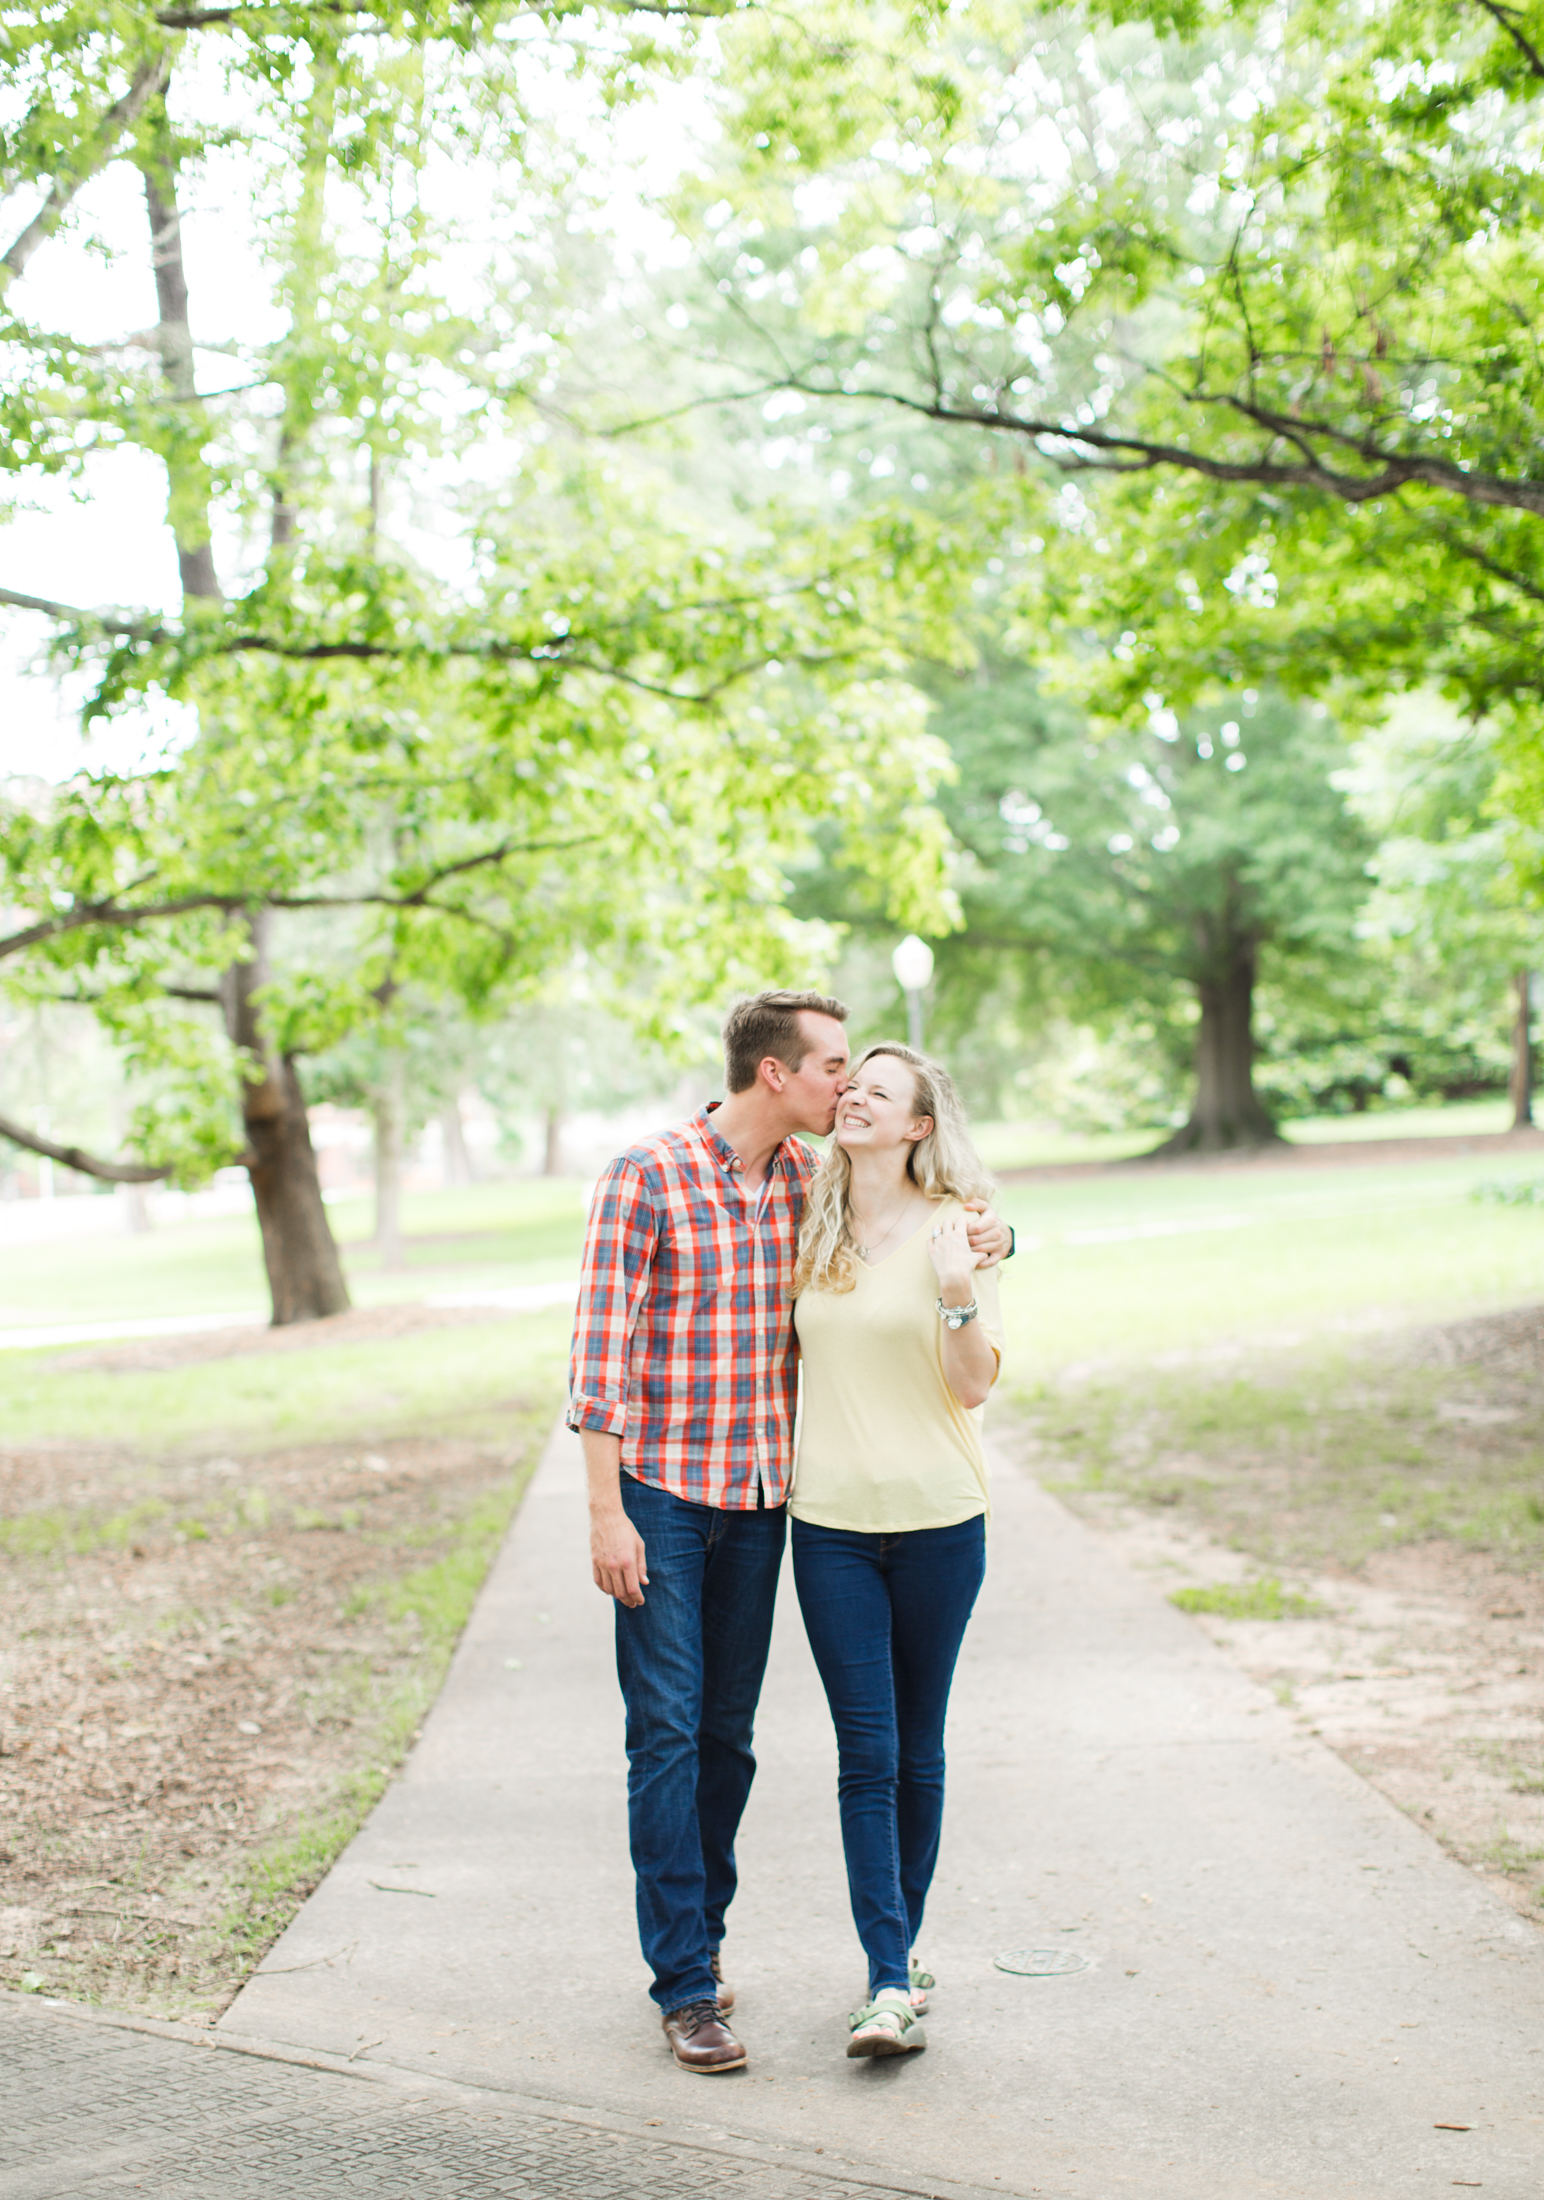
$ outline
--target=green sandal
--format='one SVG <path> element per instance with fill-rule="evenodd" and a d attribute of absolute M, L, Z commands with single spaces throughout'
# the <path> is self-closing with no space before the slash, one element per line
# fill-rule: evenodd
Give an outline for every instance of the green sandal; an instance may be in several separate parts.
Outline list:
<path fill-rule="evenodd" d="M 909 1956 L 909 1983 L 911 1991 L 912 2007 L 919 2013 L 927 2008 L 928 1991 L 936 1987 L 937 1981 L 933 1974 L 924 1967 L 914 1952 Z"/>
<path fill-rule="evenodd" d="M 846 2050 L 848 2058 L 885 2057 L 919 2050 L 926 2046 L 925 2030 L 902 1990 L 885 1988 L 878 1997 L 850 2016 L 851 2037 Z"/>

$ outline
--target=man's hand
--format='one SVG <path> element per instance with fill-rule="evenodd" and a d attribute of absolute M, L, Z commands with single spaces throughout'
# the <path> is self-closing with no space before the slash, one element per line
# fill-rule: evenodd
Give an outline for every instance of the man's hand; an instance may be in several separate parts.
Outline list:
<path fill-rule="evenodd" d="M 967 1236 L 972 1251 L 976 1254 L 978 1267 L 985 1268 L 995 1266 L 1008 1256 L 1012 1242 L 1010 1230 L 987 1206 L 986 1201 L 974 1199 L 962 1203 L 968 1215 Z"/>
<path fill-rule="evenodd" d="M 597 1587 L 630 1610 L 641 1607 L 645 1600 L 641 1590 L 647 1586 L 646 1558 L 644 1542 L 619 1502 L 614 1513 L 591 1514 L 591 1542 L 592 1576 Z"/>
<path fill-rule="evenodd" d="M 645 1600 L 642 1592 L 648 1581 L 644 1542 L 623 1507 L 620 1489 L 620 1438 L 587 1429 L 580 1431 L 588 1481 L 592 1577 L 598 1589 L 629 1609 L 641 1608 Z"/>

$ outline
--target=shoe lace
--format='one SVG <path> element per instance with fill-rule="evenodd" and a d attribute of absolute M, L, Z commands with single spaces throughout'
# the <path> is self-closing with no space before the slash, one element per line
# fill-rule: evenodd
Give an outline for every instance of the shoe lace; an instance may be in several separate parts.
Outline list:
<path fill-rule="evenodd" d="M 685 2006 L 673 2013 L 673 2021 L 685 2037 L 689 2037 L 706 2023 L 723 2021 L 716 2000 L 705 1999 Z"/>

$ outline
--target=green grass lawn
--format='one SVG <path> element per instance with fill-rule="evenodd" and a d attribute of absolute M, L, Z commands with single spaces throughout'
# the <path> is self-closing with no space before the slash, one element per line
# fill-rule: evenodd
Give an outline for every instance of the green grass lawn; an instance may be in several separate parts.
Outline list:
<path fill-rule="evenodd" d="M 1434 1363 L 1412 1330 L 1544 1302 L 1544 1209 L 1476 1200 L 1475 1187 L 1500 1175 L 1537 1173 L 1475 1156 L 1315 1169 L 1126 1170 L 1008 1187 L 1003 1203 L 1023 1248 L 1002 1286 L 1009 1341 L 999 1425 L 1028 1424 L 1042 1472 L 1068 1497 L 1166 1507 L 1268 1566 L 1357 1565 L 1373 1550 L 1437 1536 L 1532 1566 L 1544 1555 L 1544 1476 L 1539 1387 L 1512 1367 Z"/>
<path fill-rule="evenodd" d="M 1502 1133 L 1512 1127 L 1512 1107 L 1506 1098 L 1485 1098 L 1442 1105 L 1376 1109 L 1359 1114 L 1304 1118 L 1282 1123 L 1283 1134 L 1293 1143 L 1351 1142 L 1400 1138 L 1473 1136 Z"/>
<path fill-rule="evenodd" d="M 1066 1365 L 1202 1351 L 1229 1340 L 1316 1334 L 1457 1314 L 1544 1297 L 1544 1214 L 1537 1208 L 1477 1204 L 1470 1195 L 1483 1179 L 1531 1173 L 1515 1155 L 1503 1162 L 1477 1155 L 1292 1170 L 1245 1163 L 1213 1169 L 1128 1168 L 1006 1185 L 1001 1204 L 1020 1233 L 1022 1252 L 1004 1278 L 1012 1335 L 1011 1382 L 1032 1386 Z M 0 1295 L 0 1326 L 263 1310 L 265 1293 L 255 1222 L 239 1217 L 172 1224 L 146 1234 L 6 1249 Z M 386 1273 L 368 1239 L 369 1203 L 352 1200 L 329 1208 L 357 1304 L 380 1304 L 444 1292 L 549 1281 L 576 1273 L 582 1236 L 584 1187 L 574 1180 L 522 1180 L 407 1198 L 405 1265 Z M 421 1355 L 454 1363 L 460 1348 L 438 1335 L 417 1340 L 384 1392 L 416 1395 Z M 274 1376 L 224 1378 L 225 1410 L 242 1427 L 267 1408 L 242 1401 Z M 360 1350 L 359 1396 L 373 1394 L 369 1347 Z M 94 1425 L 90 1383 L 81 1378 L 81 1425 Z M 17 1397 L 12 1402 L 30 1429 L 36 1408 Z M 299 1411 L 324 1410 L 308 1397 Z"/>
<path fill-rule="evenodd" d="M 1285 1352 L 1243 1358 L 1226 1367 L 1146 1370 L 1140 1383 L 1112 1374 L 1046 1386 L 1027 1408 L 1049 1481 L 1070 1496 L 1108 1494 L 1200 1523 L 1214 1537 L 1273 1567 L 1358 1566 L 1374 1551 L 1439 1538 L 1536 1569 L 1544 1557 L 1544 1391 L 1535 1372 L 1468 1364 L 1423 1364 L 1403 1340 L 1378 1338 L 1350 1351 L 1318 1342 Z M 1189 1606 L 1241 1617 L 1289 1617 L 1275 1583 L 1277 1609 L 1231 1608 L 1226 1597 Z"/>
<path fill-rule="evenodd" d="M 145 1233 L 6 1247 L 0 1256 L 0 1327 L 264 1311 L 267 1295 L 256 1217 L 245 1215 L 169 1223 Z M 575 1272 L 583 1229 L 585 1188 L 575 1180 L 528 1180 L 406 1196 L 404 1266 L 385 1272 L 368 1235 L 373 1220 L 367 1199 L 336 1202 L 327 1209 L 356 1304 L 371 1305 L 419 1298 L 434 1292 L 549 1280 Z"/>
<path fill-rule="evenodd" d="M 367 1443 L 414 1435 L 493 1437 L 514 1402 L 540 1396 L 556 1414 L 563 1392 L 572 1315 L 562 1306 L 369 1341 L 336 1342 L 296 1351 L 244 1354 L 164 1369 L 95 1369 L 72 1366 L 73 1349 L 0 1352 L 0 1428 L 11 1445 L 46 1436 L 116 1443 L 155 1453 L 189 1449 L 240 1451 L 337 1439 Z"/>
<path fill-rule="evenodd" d="M 1511 1105 L 1506 1099 L 1484 1099 L 1433 1106 L 1371 1110 L 1362 1114 L 1317 1116 L 1286 1121 L 1280 1127 L 1289 1144 L 1325 1144 L 1408 1138 L 1479 1136 L 1503 1132 L 1511 1127 Z M 1121 1160 L 1149 1152 L 1170 1134 L 1171 1125 L 1155 1125 L 1144 1129 L 1103 1132 L 1070 1131 L 1033 1123 L 986 1121 L 973 1125 L 973 1135 L 984 1160 L 994 1170 Z"/>
<path fill-rule="evenodd" d="M 1135 1451 L 1147 1462 L 1177 1453 L 1278 1458 L 1312 1404 L 1342 1431 L 1314 1488 L 1322 1508 L 1342 1467 L 1361 1494 L 1347 1500 L 1345 1546 L 1361 1548 L 1388 1507 L 1377 1494 L 1398 1467 L 1400 1415 L 1431 1421 L 1437 1393 L 1427 1372 L 1401 1380 L 1371 1415 L 1334 1404 L 1360 1381 L 1355 1354 L 1365 1340 L 1409 1326 L 1544 1300 L 1544 1210 L 1474 1199 L 1499 1166 L 1479 1155 L 1305 1168 L 1124 1168 L 1006 1185 L 1001 1201 L 1021 1240 L 1002 1285 L 1009 1340 L 1001 1407 L 1039 1413 L 1078 1389 L 1078 1413 L 1051 1420 L 1088 1433 L 1060 1449 L 1078 1470 L 1109 1476 L 1138 1401 L 1149 1417 Z M 0 1352 L 0 1423 L 12 1441 L 73 1436 L 165 1453 L 189 1448 L 238 1452 L 294 1442 L 494 1431 L 509 1400 L 561 1397 L 569 1317 L 561 1307 L 457 1327 L 132 1373 L 75 1367 L 61 1350 Z M 386 1276 L 371 1268 L 364 1203 L 331 1209 L 361 1303 L 573 1274 L 582 1236 L 582 1186 L 529 1181 L 419 1197 L 408 1203 L 409 1265 Z M 8 1261 L 7 1290 L 45 1315 L 87 1319 L 261 1303 L 253 1229 L 240 1220 L 190 1223 L 88 1246 L 23 1248 Z M 1508 1466 L 1492 1494 L 1502 1517 L 1524 1523 Z M 1263 1395 L 1250 1370 L 1273 1368 L 1293 1395 Z M 1421 1509 L 1394 1507 L 1411 1524 Z"/>
<path fill-rule="evenodd" d="M 1238 1166 L 1214 1170 L 1131 1169 L 1006 1186 L 1001 1206 L 1020 1234 L 1020 1255 L 1005 1272 L 1003 1294 L 1010 1341 L 1007 1384 L 1029 1391 L 1071 1366 L 1151 1362 L 1155 1356 L 1208 1353 L 1235 1343 L 1265 1344 L 1459 1316 L 1544 1298 L 1544 1211 L 1475 1202 L 1472 1192 L 1497 1169 L 1481 1158 L 1460 1157 L 1309 1170 Z"/>

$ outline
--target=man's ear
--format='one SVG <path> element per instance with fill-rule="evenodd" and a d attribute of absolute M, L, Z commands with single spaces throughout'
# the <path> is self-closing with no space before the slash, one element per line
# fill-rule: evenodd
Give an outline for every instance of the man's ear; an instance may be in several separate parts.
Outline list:
<path fill-rule="evenodd" d="M 781 1093 L 788 1073 L 787 1065 L 778 1058 L 769 1056 L 762 1059 L 758 1067 L 758 1074 L 767 1085 L 776 1093 Z"/>

